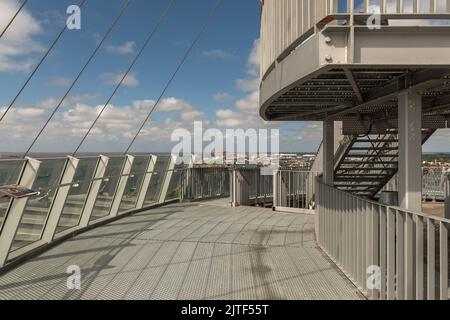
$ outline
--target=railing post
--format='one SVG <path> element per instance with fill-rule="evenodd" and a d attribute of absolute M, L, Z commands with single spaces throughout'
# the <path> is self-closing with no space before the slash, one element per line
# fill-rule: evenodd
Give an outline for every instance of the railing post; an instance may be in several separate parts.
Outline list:
<path fill-rule="evenodd" d="M 279 171 L 274 171 L 273 176 L 273 181 L 272 179 L 273 187 L 273 207 L 275 208 L 279 206 L 278 199 L 278 179 Z"/>
<path fill-rule="evenodd" d="M 370 259 L 368 264 L 371 266 L 380 267 L 380 261 L 379 255 L 380 249 L 380 241 L 379 224 L 380 220 L 381 210 L 380 206 L 372 203 L 372 208 L 370 218 L 370 226 L 371 236 L 370 240 L 371 242 L 369 250 L 371 253 Z M 370 295 L 373 300 L 377 300 L 380 299 L 380 294 L 381 288 L 375 288 L 370 291 Z M 383 272 L 381 269 L 381 267 L 379 271 Z"/>
<path fill-rule="evenodd" d="M 106 171 L 107 165 L 108 167 L 109 158 L 101 155 L 98 161 L 96 170 L 85 202 L 81 217 L 79 226 L 82 228 L 88 226 L 92 212 L 94 208 L 95 202 L 101 186 L 102 184 L 102 179 Z"/>
<path fill-rule="evenodd" d="M 435 271 L 436 273 L 435 266 L 436 266 L 435 261 L 435 239 L 436 241 L 435 234 L 435 227 L 433 219 L 429 218 L 427 220 L 427 300 L 435 300 L 436 296 L 435 277 Z"/>
<path fill-rule="evenodd" d="M 424 300 L 424 218 L 419 216 L 416 219 L 416 266 L 415 264 L 416 272 L 416 280 L 415 282 L 416 286 L 415 291 L 416 289 L 416 300 Z"/>
<path fill-rule="evenodd" d="M 396 212 L 393 208 L 388 208 L 387 211 L 387 300 L 394 300 L 397 298 L 396 293 L 396 249 L 397 245 L 396 232 L 397 227 L 396 226 Z"/>
<path fill-rule="evenodd" d="M 388 211 L 387 207 L 382 206 L 380 207 L 379 228 L 379 245 L 380 243 L 379 252 L 380 252 L 379 261 L 381 273 L 381 286 L 379 294 L 379 300 L 387 300 L 387 215 Z"/>
<path fill-rule="evenodd" d="M 334 145 L 334 136 L 335 130 L 334 125 L 334 121 L 330 120 L 323 121 L 323 177 L 324 183 L 330 186 L 334 186 L 334 156 L 335 152 Z"/>
<path fill-rule="evenodd" d="M 151 155 L 144 176 L 141 189 L 139 193 L 137 202 L 136 209 L 141 209 L 144 207 L 145 199 L 148 189 L 150 185 L 157 158 L 156 156 Z"/>
<path fill-rule="evenodd" d="M 440 233 L 440 290 L 440 300 L 448 300 L 448 231 L 446 223 L 440 221 L 439 225 Z"/>
<path fill-rule="evenodd" d="M 109 217 L 116 217 L 118 214 L 119 209 L 123 196 L 129 177 L 133 164 L 135 157 L 131 156 L 132 155 L 127 155 L 121 172 L 115 194 L 114 194 Z"/>
<path fill-rule="evenodd" d="M 414 229 L 415 231 L 413 217 L 410 213 L 405 213 L 405 300 L 413 300 L 415 296 L 414 294 L 415 284 L 415 278 L 414 271 L 415 263 L 414 256 L 415 252 L 414 247 Z"/>
<path fill-rule="evenodd" d="M 15 236 L 25 208 L 28 199 L 12 199 L 11 203 L 5 215 L 4 222 L 0 231 L 0 267 L 4 266 L 7 260 L 11 246 Z M 41 162 L 31 158 L 26 158 L 26 160 L 18 184 L 24 187 L 31 189 L 36 179 Z"/>
<path fill-rule="evenodd" d="M 396 282 L 397 300 L 405 300 L 405 230 L 404 232 L 405 226 L 405 217 L 403 212 L 397 211 L 396 216 L 396 245 L 397 243 L 396 250 Z"/>
<path fill-rule="evenodd" d="M 175 167 L 176 160 L 174 156 L 171 156 L 170 158 L 168 167 L 166 172 L 161 191 L 159 200 L 159 204 L 163 204 L 166 200 L 167 198 L 167 194 L 169 187 L 173 174 Z"/>
<path fill-rule="evenodd" d="M 63 172 L 60 184 L 65 186 L 59 187 L 57 191 L 50 211 L 48 217 L 43 233 L 42 240 L 49 242 L 53 240 L 64 206 L 66 200 L 69 192 L 71 188 L 71 183 L 72 183 L 80 160 L 73 157 L 68 157 L 65 168 Z"/>

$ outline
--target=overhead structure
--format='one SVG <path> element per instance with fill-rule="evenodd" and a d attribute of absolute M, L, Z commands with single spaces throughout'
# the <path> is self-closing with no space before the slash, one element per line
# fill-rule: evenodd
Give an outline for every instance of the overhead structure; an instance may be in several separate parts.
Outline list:
<path fill-rule="evenodd" d="M 450 113 L 450 44 L 447 40 L 450 34 L 450 2 L 437 0 L 388 1 L 326 0 L 261 0 L 261 59 L 260 116 L 267 121 L 324 121 L 324 145 L 322 149 L 329 152 L 322 157 L 325 183 L 370 199 L 398 172 L 399 176 L 400 203 L 407 209 L 420 209 L 421 173 L 421 145 L 438 129 L 449 127 Z M 333 121 L 343 121 L 343 136 L 351 136 L 343 157 L 334 159 L 329 153 L 336 149 L 333 125 Z M 358 146 L 357 140 L 366 140 L 370 145 Z"/>

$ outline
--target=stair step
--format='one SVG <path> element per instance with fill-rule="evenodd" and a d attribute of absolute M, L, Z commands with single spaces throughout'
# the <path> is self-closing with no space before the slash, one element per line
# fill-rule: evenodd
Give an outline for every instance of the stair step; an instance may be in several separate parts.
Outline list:
<path fill-rule="evenodd" d="M 398 163 L 398 161 L 369 161 L 371 162 L 365 161 L 345 161 L 341 164 L 355 164 L 366 165 L 381 164 L 379 165 L 388 164 L 397 165 Z"/>
<path fill-rule="evenodd" d="M 350 167 L 347 167 L 343 168 L 337 169 L 338 172 L 342 171 L 346 172 L 353 171 L 396 171 L 399 169 L 396 167 L 391 167 L 387 168 L 383 167 L 373 168 L 368 168 Z"/>
<path fill-rule="evenodd" d="M 375 148 L 372 146 L 368 146 L 366 147 L 355 147 L 351 148 L 351 151 L 355 150 L 356 151 L 376 150 L 386 150 L 397 151 L 398 149 L 398 147 L 385 147 Z"/>
<path fill-rule="evenodd" d="M 381 155 L 375 154 L 349 154 L 345 157 L 348 158 L 397 158 L 400 156 L 393 154 L 394 155 L 386 154 L 379 154 Z"/>
<path fill-rule="evenodd" d="M 386 180 L 386 177 L 380 178 L 344 178 L 336 177 L 335 180 L 337 182 L 344 182 L 361 181 L 372 181 L 376 182 L 377 181 L 381 182 Z"/>
<path fill-rule="evenodd" d="M 354 142 L 356 143 L 395 143 L 393 142 L 398 143 L 398 139 L 373 139 L 367 140 L 369 139 L 359 140 L 359 139 Z"/>
<path fill-rule="evenodd" d="M 363 187 L 377 187 L 380 185 L 376 184 L 335 184 L 335 186 L 339 188 L 342 187 L 351 188 L 358 187 L 356 188 Z"/>

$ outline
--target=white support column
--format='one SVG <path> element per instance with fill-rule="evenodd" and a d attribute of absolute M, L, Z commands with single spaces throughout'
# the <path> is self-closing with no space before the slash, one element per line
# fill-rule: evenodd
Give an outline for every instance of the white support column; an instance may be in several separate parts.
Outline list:
<path fill-rule="evenodd" d="M 13 241 L 27 203 L 27 199 L 13 199 L 5 215 L 5 219 L 0 234 L 0 267 L 4 266 L 7 260 L 11 246 Z M 18 184 L 27 188 L 32 188 L 36 178 L 41 162 L 31 158 L 27 158 Z"/>
<path fill-rule="evenodd" d="M 113 200 L 110 212 L 110 217 L 116 217 L 119 213 L 118 211 L 122 200 L 129 177 L 135 157 L 131 156 L 132 155 L 127 155 L 125 161 L 122 171 L 120 174 L 120 176 L 117 188 L 113 198 Z"/>
<path fill-rule="evenodd" d="M 175 167 L 176 160 L 174 156 L 171 156 L 170 159 L 166 174 L 164 179 L 160 195 L 159 203 L 161 204 L 165 202 L 166 200 L 167 194 L 171 179 L 172 179 L 173 171 Z"/>
<path fill-rule="evenodd" d="M 422 212 L 422 144 L 423 140 L 422 135 L 422 99 L 421 95 L 410 91 L 406 91 L 399 94 L 398 116 L 399 140 L 399 206 L 413 212 Z M 405 277 L 404 282 L 405 286 L 404 290 L 405 298 L 409 300 L 414 298 L 415 294 L 415 252 L 414 248 L 415 236 L 414 220 L 412 215 L 406 213 L 405 217 L 404 252 L 404 261 L 405 265 L 404 274 Z"/>
<path fill-rule="evenodd" d="M 109 160 L 109 158 L 105 156 L 100 156 L 98 161 L 96 170 L 93 179 L 95 180 L 91 184 L 87 198 L 85 203 L 80 221 L 80 227 L 84 227 L 88 226 L 90 219 L 95 203 L 96 199 L 102 183 L 102 179 L 104 176 Z"/>
<path fill-rule="evenodd" d="M 157 159 L 157 157 L 152 155 L 150 158 L 146 171 L 138 197 L 136 209 L 141 209 L 144 207 L 145 199 L 153 174 L 153 173 Z"/>
<path fill-rule="evenodd" d="M 324 183 L 330 186 L 334 186 L 334 130 L 334 122 L 327 120 L 323 122 L 323 179 Z"/>
<path fill-rule="evenodd" d="M 72 183 L 80 160 L 69 156 L 67 160 L 66 164 L 61 180 L 60 184 L 64 186 L 59 187 L 56 193 L 43 233 L 42 240 L 50 242 L 54 239 L 54 235 L 58 225 L 64 206 L 67 197 L 71 187 L 70 183 Z"/>
<path fill-rule="evenodd" d="M 421 201 L 422 193 L 422 135 L 422 99 L 420 95 L 409 91 L 399 94 L 399 105 L 398 107 L 399 121 L 399 202 L 401 207 L 411 211 L 418 212 L 422 211 Z"/>

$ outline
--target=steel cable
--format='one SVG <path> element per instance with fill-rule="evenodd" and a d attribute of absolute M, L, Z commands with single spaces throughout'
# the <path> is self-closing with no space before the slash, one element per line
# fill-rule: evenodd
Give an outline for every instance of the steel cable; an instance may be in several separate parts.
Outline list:
<path fill-rule="evenodd" d="M 73 153 L 73 157 L 77 154 L 79 150 L 84 143 L 86 139 L 90 134 L 93 129 L 115 95 L 138 60 L 148 46 L 150 42 L 158 30 L 169 14 L 174 4 L 175 0 L 170 0 L 169 4 L 160 18 L 157 24 L 154 28 L 150 33 L 143 45 L 140 49 L 138 53 L 117 85 L 100 111 L 92 124 L 82 139 Z"/>

